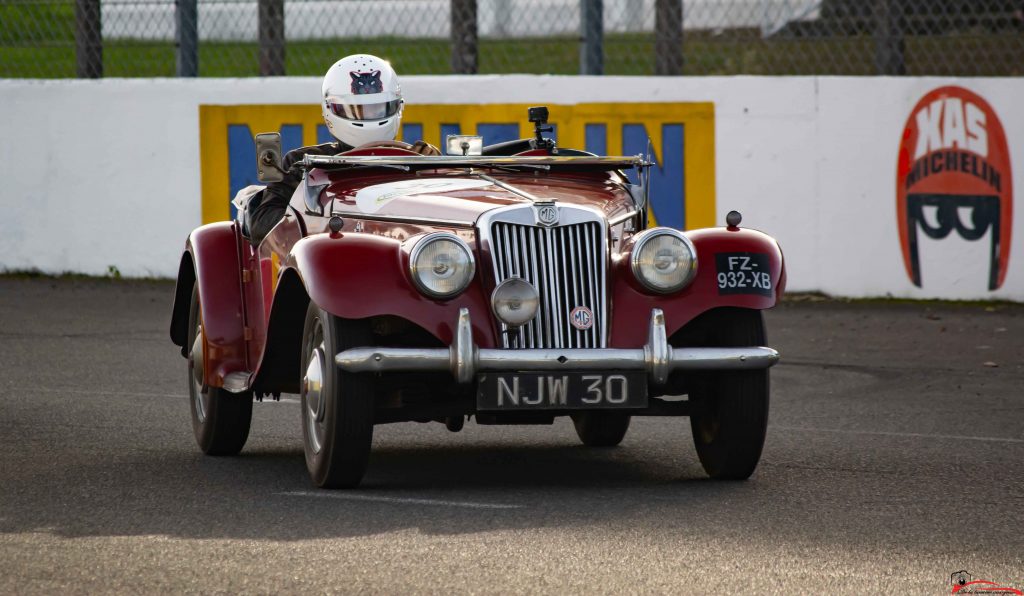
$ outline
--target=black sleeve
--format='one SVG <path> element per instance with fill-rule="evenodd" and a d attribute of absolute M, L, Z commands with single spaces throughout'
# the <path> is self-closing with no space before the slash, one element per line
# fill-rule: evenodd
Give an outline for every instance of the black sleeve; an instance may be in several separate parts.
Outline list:
<path fill-rule="evenodd" d="M 252 208 L 249 214 L 249 232 L 252 243 L 258 245 L 276 224 L 281 220 L 296 189 L 302 179 L 302 172 L 298 170 L 292 170 L 292 166 L 305 155 L 335 155 L 351 148 L 340 143 L 327 143 L 327 144 L 298 148 L 287 153 L 283 161 L 284 169 L 286 173 L 283 180 L 269 184 L 263 192 L 260 202 Z"/>

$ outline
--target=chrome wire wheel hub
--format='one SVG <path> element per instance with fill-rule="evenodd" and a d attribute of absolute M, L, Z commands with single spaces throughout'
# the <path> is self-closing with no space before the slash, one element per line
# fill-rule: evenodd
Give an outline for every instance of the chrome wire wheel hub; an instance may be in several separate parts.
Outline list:
<path fill-rule="evenodd" d="M 303 378 L 301 390 L 308 430 L 307 439 L 309 446 L 314 453 L 319 453 L 323 445 L 325 432 L 326 404 L 326 397 L 323 392 L 323 381 L 326 371 L 325 347 L 323 341 L 311 351 L 308 365 Z"/>
<path fill-rule="evenodd" d="M 210 403 L 209 391 L 203 392 L 205 374 L 204 365 L 203 342 L 203 331 L 201 325 L 196 328 L 195 339 L 192 346 L 188 361 L 192 400 L 193 406 L 199 423 L 205 422 Z"/>

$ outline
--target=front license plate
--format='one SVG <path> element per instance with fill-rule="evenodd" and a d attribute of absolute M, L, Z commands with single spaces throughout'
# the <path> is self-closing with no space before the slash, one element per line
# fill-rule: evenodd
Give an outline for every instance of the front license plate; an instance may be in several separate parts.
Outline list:
<path fill-rule="evenodd" d="M 646 374 L 642 372 L 628 372 L 595 374 L 581 373 L 545 373 L 523 372 L 519 373 L 486 373 L 477 376 L 477 409 L 483 410 L 599 409 L 616 408 L 646 408 L 648 403 Z"/>
<path fill-rule="evenodd" d="M 738 252 L 736 253 L 719 253 L 715 254 L 716 264 L 716 278 L 719 294 L 757 294 L 767 296 L 771 296 L 773 292 L 773 286 L 770 271 L 769 255 L 762 253 Z"/>

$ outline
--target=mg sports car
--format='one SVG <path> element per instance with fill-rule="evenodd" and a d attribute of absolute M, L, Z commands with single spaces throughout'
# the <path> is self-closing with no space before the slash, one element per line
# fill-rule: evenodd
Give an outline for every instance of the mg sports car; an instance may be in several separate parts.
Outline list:
<path fill-rule="evenodd" d="M 764 233 L 740 227 L 740 214 L 731 211 L 723 227 L 684 231 L 648 225 L 649 161 L 642 156 L 606 157 L 558 147 L 543 135 L 543 110 L 530 109 L 537 136 L 484 147 L 479 137 L 449 136 L 446 155 L 423 157 L 401 142 L 378 143 L 335 156 L 306 156 L 295 165 L 304 175 L 285 216 L 258 246 L 249 240 L 245 217 L 198 227 L 187 239 L 180 264 L 169 335 L 185 358 L 193 430 L 200 449 L 210 455 L 238 454 L 248 438 L 253 401 L 286 393 L 300 394 L 304 455 L 313 484 L 322 487 L 355 487 L 366 471 L 375 424 L 437 421 L 458 432 L 468 420 L 481 425 L 551 424 L 556 417 L 569 416 L 582 444 L 606 448 L 621 443 L 634 416 L 688 417 L 700 463 L 713 479 L 746 479 L 756 469 L 764 443 L 769 406 L 769 370 L 779 354 L 767 346 L 762 311 L 775 305 L 786 286 L 783 256 L 777 242 Z M 280 138 L 258 134 L 257 152 L 262 181 L 280 178 Z"/>

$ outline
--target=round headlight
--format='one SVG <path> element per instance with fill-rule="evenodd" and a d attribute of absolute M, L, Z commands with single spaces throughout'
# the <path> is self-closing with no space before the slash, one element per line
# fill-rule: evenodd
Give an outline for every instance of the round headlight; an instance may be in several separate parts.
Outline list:
<path fill-rule="evenodd" d="M 495 315 L 508 326 L 518 328 L 535 318 L 539 306 L 539 295 L 537 289 L 528 282 L 518 278 L 509 278 L 498 285 L 492 294 L 491 301 Z"/>
<path fill-rule="evenodd" d="M 697 255 L 692 242 L 680 232 L 667 228 L 656 228 L 639 234 L 634 244 L 631 255 L 631 264 L 634 275 L 644 286 L 653 291 L 661 293 L 668 293 L 678 291 L 692 281 L 697 269 Z"/>
<path fill-rule="evenodd" d="M 471 251 L 464 241 L 453 234 L 441 232 L 426 235 L 413 248 L 410 258 L 411 277 L 419 290 L 426 295 L 433 298 L 450 298 L 465 290 L 474 276 L 475 266 Z"/>

